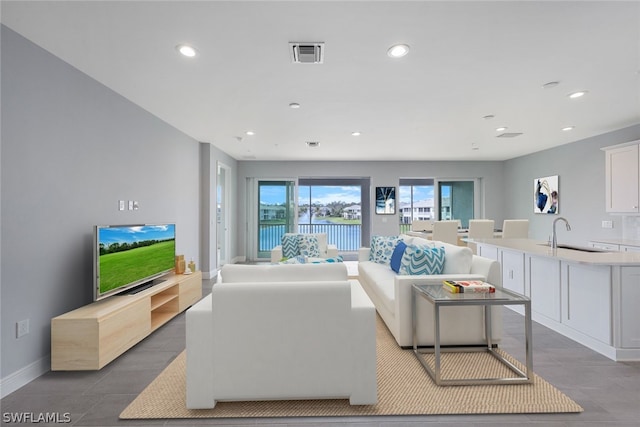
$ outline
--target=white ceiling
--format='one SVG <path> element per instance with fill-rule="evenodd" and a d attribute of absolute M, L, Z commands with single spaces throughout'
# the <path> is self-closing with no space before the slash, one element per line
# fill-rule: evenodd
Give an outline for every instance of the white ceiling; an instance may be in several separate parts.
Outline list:
<path fill-rule="evenodd" d="M 1 19 L 4 24 L 195 139 L 211 143 L 239 160 L 504 160 L 640 123 L 640 2 L 408 1 L 141 1 L 137 2 L 53 1 L 1 1 Z M 324 64 L 291 64 L 288 42 L 325 42 Z M 403 59 L 390 59 L 385 53 L 392 43 L 408 43 L 412 51 Z M 180 56 L 174 46 L 190 42 L 200 53 L 194 60 Z M 498 138 L 497 126 L 508 126 L 507 132 L 523 132 L 517 138 Z M 566 95 L 577 90 L 588 90 L 588 95 L 572 101 Z M 542 89 L 543 83 L 560 81 L 556 88 Z M 307 148 L 305 141 L 320 141 L 319 148 Z M 298 110 L 287 107 L 293 101 L 302 105 Z M 564 126 L 575 126 L 574 131 L 562 132 Z M 350 134 L 355 130 L 363 133 L 357 138 Z"/>

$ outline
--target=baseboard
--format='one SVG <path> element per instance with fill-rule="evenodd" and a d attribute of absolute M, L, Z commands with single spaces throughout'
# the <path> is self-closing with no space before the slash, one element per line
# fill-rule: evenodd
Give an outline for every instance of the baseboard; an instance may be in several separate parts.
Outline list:
<path fill-rule="evenodd" d="M 0 379 L 0 398 L 3 398 L 29 383 L 44 374 L 50 370 L 51 362 L 50 356 L 47 356 L 36 361 L 20 369 L 4 378 Z"/>

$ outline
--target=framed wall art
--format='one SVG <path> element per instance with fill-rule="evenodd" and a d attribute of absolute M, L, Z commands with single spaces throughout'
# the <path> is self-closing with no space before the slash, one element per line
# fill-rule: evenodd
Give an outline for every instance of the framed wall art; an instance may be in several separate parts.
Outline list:
<path fill-rule="evenodd" d="M 534 213 L 558 214 L 559 206 L 559 198 L 558 175 L 550 176 L 534 179 Z"/>
<path fill-rule="evenodd" d="M 376 187 L 375 200 L 375 213 L 383 215 L 392 215 L 396 213 L 396 187 Z"/>

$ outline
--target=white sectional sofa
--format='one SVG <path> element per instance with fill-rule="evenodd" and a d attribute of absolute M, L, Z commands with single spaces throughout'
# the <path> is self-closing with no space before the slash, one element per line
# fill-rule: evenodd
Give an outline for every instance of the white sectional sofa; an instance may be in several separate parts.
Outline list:
<path fill-rule="evenodd" d="M 502 286 L 500 266 L 497 261 L 474 255 L 468 248 L 406 235 L 400 235 L 405 244 L 432 245 L 443 247 L 445 251 L 445 260 L 442 274 L 434 275 L 401 275 L 393 271 L 388 264 L 382 264 L 370 260 L 370 248 L 360 248 L 359 253 L 359 281 L 373 302 L 377 311 L 400 346 L 409 347 L 413 346 L 411 300 L 412 284 L 442 284 L 443 279 L 463 280 L 482 279 L 498 287 Z M 470 306 L 468 307 L 449 307 L 441 309 L 441 345 L 475 345 L 484 343 L 484 315 L 481 307 Z M 423 298 L 417 298 L 418 321 L 417 334 L 419 346 L 434 346 L 433 305 Z M 492 307 L 493 343 L 499 343 L 502 332 L 502 320 L 500 307 Z"/>
<path fill-rule="evenodd" d="M 190 308 L 186 313 L 187 385 L 187 407 L 192 409 L 213 408 L 218 401 L 327 399 L 348 398 L 352 405 L 377 403 L 375 307 L 358 282 L 347 278 L 347 268 L 341 263 L 321 264 L 261 265 L 225 265 L 220 272 L 221 282 L 212 286 L 212 293 Z"/>

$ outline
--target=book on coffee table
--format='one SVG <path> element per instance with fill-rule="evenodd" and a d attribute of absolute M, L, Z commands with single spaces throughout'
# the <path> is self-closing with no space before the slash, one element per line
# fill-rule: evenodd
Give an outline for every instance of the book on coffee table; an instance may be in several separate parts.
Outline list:
<path fill-rule="evenodd" d="M 495 287 L 488 283 L 481 280 L 468 280 L 464 281 L 444 280 L 443 283 L 443 287 L 450 292 L 455 293 L 495 293 Z"/>

